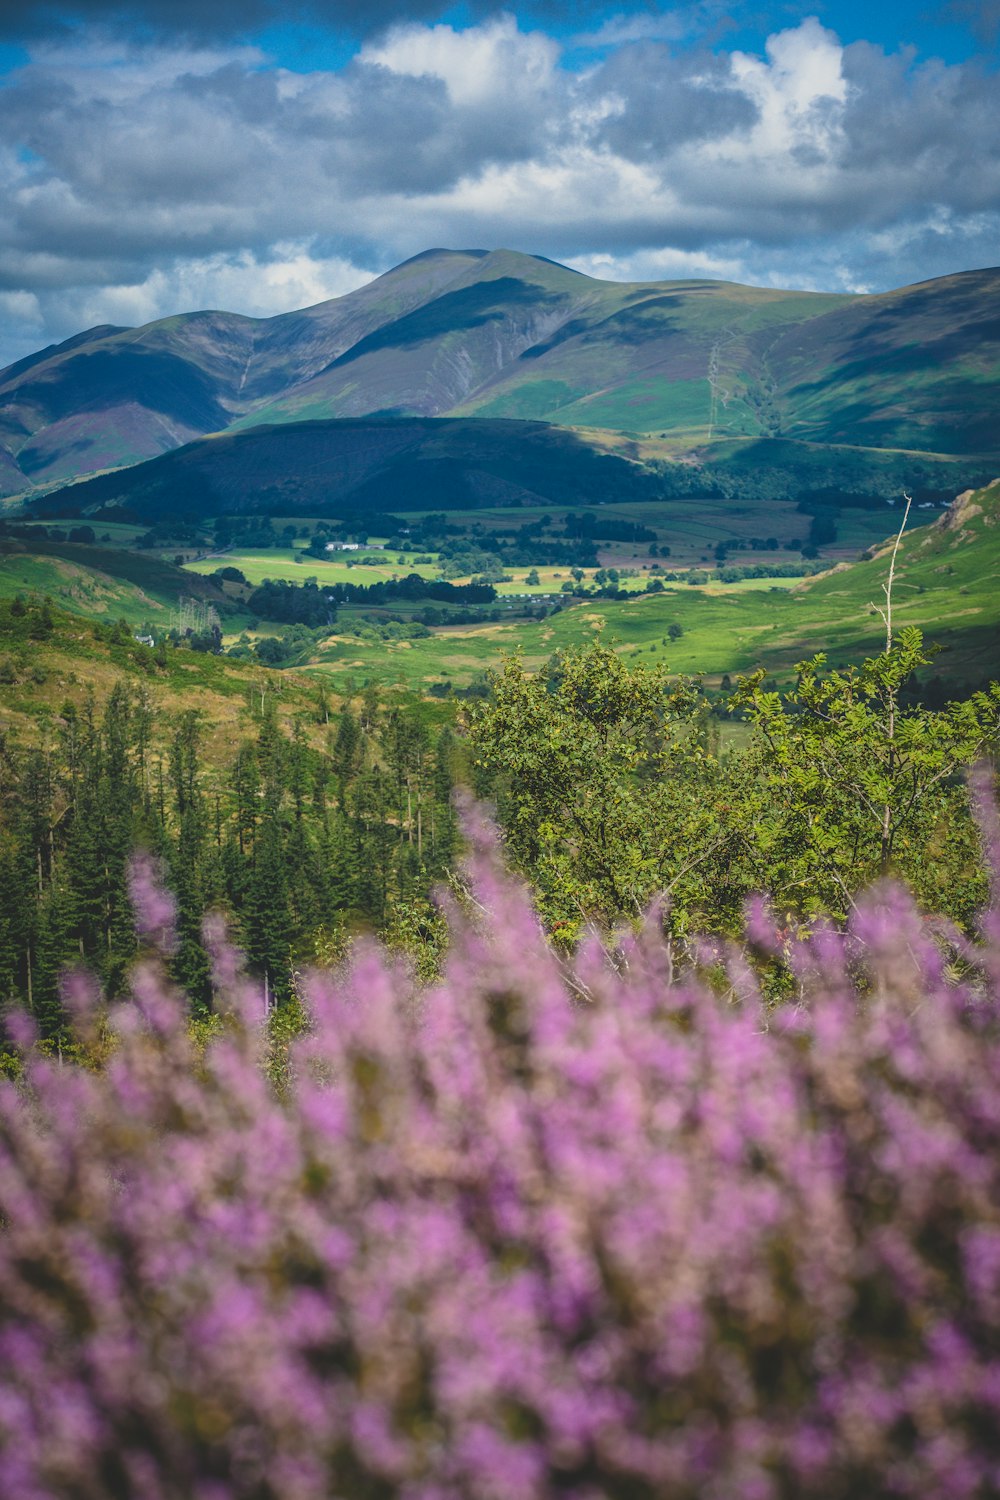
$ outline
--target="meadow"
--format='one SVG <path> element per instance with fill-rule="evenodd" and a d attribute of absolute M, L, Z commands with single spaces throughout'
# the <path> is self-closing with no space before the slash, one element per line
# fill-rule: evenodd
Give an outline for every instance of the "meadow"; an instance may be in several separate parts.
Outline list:
<path fill-rule="evenodd" d="M 399 681 L 419 692 L 445 680 L 465 687 L 506 651 L 520 650 L 529 668 L 541 665 L 554 651 L 583 644 L 598 631 L 617 651 L 682 672 L 703 674 L 709 682 L 762 665 L 779 680 L 789 680 L 796 661 L 822 650 L 839 665 L 876 650 L 885 632 L 878 612 L 887 565 L 884 554 L 869 560 L 805 580 L 758 580 L 730 585 L 667 585 L 662 594 L 644 594 L 628 601 L 585 600 L 557 611 L 542 621 L 504 621 L 435 629 L 428 639 L 380 644 L 377 649 L 335 634 L 318 646 L 309 665 L 335 674 L 347 670 L 385 683 Z M 941 650 L 937 665 L 958 689 L 963 682 L 979 682 L 997 673 L 1000 623 L 1000 558 L 992 530 L 974 517 L 969 528 L 909 532 L 901 545 L 894 607 L 899 625 L 918 625 Z M 989 546 L 969 546 L 977 523 Z M 672 640 L 669 626 L 679 625 L 683 633 Z"/>
<path fill-rule="evenodd" d="M 124 619 L 135 628 L 146 623 L 154 623 L 164 630 L 169 628 L 171 616 L 176 609 L 176 596 L 163 591 L 140 587 L 129 581 L 76 561 L 56 557 L 6 552 L 0 559 L 0 600 L 22 595 L 30 597 L 47 596 L 60 608 L 72 613 L 111 620 Z"/>

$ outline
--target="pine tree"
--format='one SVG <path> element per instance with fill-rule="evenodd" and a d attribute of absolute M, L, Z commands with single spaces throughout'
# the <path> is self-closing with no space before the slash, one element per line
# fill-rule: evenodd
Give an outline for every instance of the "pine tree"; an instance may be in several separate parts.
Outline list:
<path fill-rule="evenodd" d="M 170 854 L 170 875 L 177 906 L 177 948 L 172 964 L 173 976 L 188 993 L 197 1010 L 207 1009 L 210 995 L 209 964 L 201 942 L 201 927 L 204 905 L 200 868 L 206 833 L 204 799 L 199 780 L 200 722 L 196 711 L 185 711 L 178 723 L 170 750 L 170 774 L 177 824 L 177 835 Z"/>
<path fill-rule="evenodd" d="M 344 807 L 348 787 L 358 768 L 362 749 L 361 732 L 358 722 L 349 706 L 345 705 L 340 717 L 332 752 L 333 767 L 338 781 L 338 797 L 340 808 Z"/>
<path fill-rule="evenodd" d="M 248 885 L 244 919 L 244 931 L 247 954 L 252 963 L 264 977 L 268 992 L 280 1001 L 288 998 L 291 988 L 291 939 L 292 925 L 288 900 L 285 851 L 277 816 L 268 814 L 263 818 L 255 845 L 252 872 Z"/>

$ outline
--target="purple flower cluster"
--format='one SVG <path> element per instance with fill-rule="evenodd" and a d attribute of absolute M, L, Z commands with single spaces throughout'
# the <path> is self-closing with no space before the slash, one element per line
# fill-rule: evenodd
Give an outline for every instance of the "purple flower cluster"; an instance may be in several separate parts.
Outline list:
<path fill-rule="evenodd" d="M 152 957 L 135 971 L 133 999 L 117 1009 L 118 1044 L 100 1070 L 30 1055 L 23 1080 L 0 1093 L 0 1490 L 8 1500 L 544 1500 L 879 1500 L 981 1500 L 1000 1491 L 1000 916 L 995 909 L 952 970 L 903 891 L 880 888 L 864 900 L 847 935 L 824 932 L 786 950 L 798 998 L 774 1009 L 760 999 L 754 963 L 734 947 L 705 973 L 676 979 L 655 917 L 611 953 L 594 938 L 569 966 L 547 943 L 525 892 L 499 870 L 485 834 L 473 832 L 474 916 L 452 912 L 452 944 L 442 981 L 423 987 L 373 946 L 343 975 L 317 974 L 308 982 L 309 1029 L 292 1048 L 289 1077 L 276 1092 L 260 1064 L 259 998 L 214 930 L 220 1035 L 201 1053 L 189 1042 L 186 1008 Z M 147 932 L 169 941 L 171 912 L 138 867 L 131 892 Z M 72 1001 L 84 1027 L 94 998 L 79 980 Z M 775 936 L 761 910 L 750 921 L 758 950 Z"/>

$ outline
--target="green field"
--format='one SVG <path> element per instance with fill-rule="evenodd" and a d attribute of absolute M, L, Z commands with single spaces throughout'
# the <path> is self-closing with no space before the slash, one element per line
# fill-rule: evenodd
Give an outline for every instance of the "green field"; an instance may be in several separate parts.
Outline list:
<path fill-rule="evenodd" d="M 834 663 L 845 663 L 879 649 L 885 631 L 877 612 L 888 567 L 885 555 L 808 580 L 756 581 L 756 588 L 670 586 L 662 595 L 644 595 L 632 601 L 584 600 L 541 621 L 515 621 L 435 629 L 430 638 L 368 647 L 334 634 L 316 650 L 311 664 L 334 675 L 344 672 L 421 691 L 444 680 L 465 687 L 507 651 L 521 650 L 529 667 L 539 667 L 553 651 L 582 643 L 598 631 L 625 654 L 640 653 L 648 664 L 663 662 L 677 672 L 704 673 L 710 680 L 762 666 L 787 681 L 797 660 L 823 650 Z M 1000 675 L 1000 483 L 990 488 L 981 514 L 959 515 L 959 524 L 908 533 L 900 549 L 895 592 L 895 625 L 919 625 L 942 650 L 934 668 L 956 689 Z M 684 634 L 675 641 L 667 636 L 670 624 L 680 625 Z"/>
<path fill-rule="evenodd" d="M 512 532 L 547 515 L 559 523 L 568 511 L 637 523 L 655 532 L 658 546 L 670 545 L 669 559 L 660 558 L 665 568 L 696 566 L 711 560 L 716 543 L 772 537 L 780 544 L 776 553 L 733 550 L 730 560 L 735 563 L 798 558 L 800 552 L 784 550 L 784 543 L 807 536 L 810 517 L 798 511 L 795 501 L 784 498 L 750 501 L 703 497 L 696 499 L 678 497 L 652 501 L 624 502 L 605 507 L 582 504 L 575 507 L 542 506 L 498 507 L 448 511 L 448 521 L 468 527 L 481 526 L 487 531 Z M 870 510 L 844 507 L 839 516 L 837 541 L 823 550 L 823 557 L 838 561 L 851 559 L 898 528 L 901 510 L 885 505 Z M 626 566 L 648 561 L 648 545 L 600 540 L 597 551 L 603 566 Z M 931 523 L 938 512 L 912 512 L 910 528 Z M 431 512 L 417 511 L 406 514 L 418 518 Z"/>
<path fill-rule="evenodd" d="M 342 560 L 330 561 L 309 555 L 304 544 L 294 547 L 253 550 L 229 550 L 194 559 L 184 564 L 187 570 L 203 575 L 211 575 L 218 569 L 229 566 L 239 569 L 251 585 L 257 586 L 266 579 L 283 580 L 301 584 L 310 578 L 325 584 L 351 583 L 363 586 L 415 573 L 428 578 L 437 578 L 440 569 L 435 565 L 416 565 L 409 561 L 400 565 L 395 553 L 387 554 L 384 563 L 350 565 Z"/>
<path fill-rule="evenodd" d="M 59 608 L 81 616 L 124 618 L 130 625 L 151 624 L 165 631 L 170 628 L 181 596 L 193 597 L 236 619 L 240 614 L 239 605 L 229 600 L 214 581 L 186 573 L 168 559 L 148 550 L 136 550 L 123 546 L 61 542 L 40 535 L 37 542 L 23 534 L 18 539 L 0 542 L 0 597 L 48 595 Z"/>
<path fill-rule="evenodd" d="M 614 508 L 579 505 L 576 513 L 636 523 L 654 531 L 659 552 L 669 547 L 669 554 L 651 560 L 648 543 L 602 540 L 596 543 L 600 566 L 646 570 L 657 560 L 665 571 L 714 565 L 716 544 L 772 538 L 778 547 L 759 549 L 734 547 L 727 560 L 736 565 L 798 561 L 802 552 L 785 544 L 807 537 L 810 517 L 798 511 L 793 501 L 783 499 L 750 503 L 708 498 L 615 504 Z M 440 575 L 436 563 L 415 565 L 412 554 L 386 553 L 384 562 L 350 565 L 342 554 L 334 561 L 309 556 L 304 539 L 286 548 L 226 550 L 188 558 L 185 568 L 206 576 L 225 566 L 237 567 L 254 587 L 267 578 L 301 583 L 312 576 L 320 583 L 365 585 L 414 573 L 431 579 Z M 822 549 L 822 557 L 832 562 L 851 561 L 897 528 L 900 510 L 882 506 L 871 510 L 846 508 L 839 514 L 837 540 Z M 570 507 L 520 506 L 448 512 L 448 523 L 467 527 L 469 546 L 475 546 L 477 530 L 509 534 L 546 516 L 560 528 Z M 509 569 L 515 581 L 498 587 L 499 593 L 559 593 L 569 575 L 569 567 L 538 567 L 540 582 L 536 587 L 525 583 L 528 566 Z M 911 514 L 911 527 L 930 524 L 937 511 Z M 643 587 L 644 580 L 621 580 L 621 587 Z M 431 512 L 415 512 L 415 519 Z"/>
<path fill-rule="evenodd" d="M 71 613 L 115 620 L 122 617 L 135 627 L 149 620 L 168 629 L 171 611 L 176 608 L 176 601 L 126 581 L 61 558 L 6 553 L 0 556 L 0 598 L 9 598 L 17 595 L 50 597 L 57 607 Z"/>
<path fill-rule="evenodd" d="M 555 650 L 585 642 L 600 627 L 619 650 L 682 672 L 704 673 L 711 681 L 762 665 L 785 681 L 800 658 L 822 650 L 840 664 L 878 648 L 882 628 L 876 609 L 887 568 L 884 547 L 872 560 L 837 566 L 814 579 L 752 579 L 726 585 L 667 584 L 661 594 L 638 593 L 652 574 L 648 557 L 635 578 L 621 581 L 637 591 L 634 600 L 579 599 L 541 620 L 523 618 L 531 596 L 560 595 L 570 568 L 538 567 L 539 584 L 526 585 L 527 567 L 515 567 L 490 611 L 500 618 L 433 628 L 428 638 L 368 643 L 349 633 L 367 612 L 381 618 L 415 613 L 413 606 L 344 607 L 336 630 L 312 650 L 307 670 L 393 684 L 420 693 L 443 682 L 466 688 L 506 651 L 522 649 L 529 666 L 539 666 Z M 253 584 L 266 577 L 371 584 L 415 569 L 393 552 L 378 566 L 354 566 L 305 556 L 303 547 L 221 552 L 202 557 L 183 570 L 149 552 L 39 541 L 37 554 L 12 541 L 0 557 L 0 597 L 48 595 L 70 613 L 170 628 L 179 595 L 187 589 L 220 606 L 229 644 L 250 619 L 205 576 L 226 565 L 239 567 Z M 897 625 L 915 623 L 943 647 L 935 670 L 957 688 L 1000 674 L 1000 484 L 995 484 L 932 525 L 908 532 L 900 551 L 895 603 Z M 664 507 L 622 506 L 615 511 L 647 525 Z M 522 507 L 476 518 L 515 526 L 530 518 Z M 768 561 L 767 555 L 750 551 L 730 554 L 733 562 Z M 438 565 L 422 564 L 418 571 L 435 577 Z M 879 535 L 884 540 L 886 513 L 879 512 Z M 263 634 L 283 628 L 262 620 Z M 669 626 L 681 626 L 680 638 L 670 639 Z M 677 560 L 672 556 L 661 564 L 668 571 Z"/>

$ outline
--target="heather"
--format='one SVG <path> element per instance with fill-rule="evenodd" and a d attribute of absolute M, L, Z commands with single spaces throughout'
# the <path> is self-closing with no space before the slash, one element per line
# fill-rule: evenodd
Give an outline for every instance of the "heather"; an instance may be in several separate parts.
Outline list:
<path fill-rule="evenodd" d="M 0 1092 L 0 1490 L 18 1500 L 120 1496 L 146 1500 L 390 1500 L 606 1500 L 786 1500 L 993 1495 L 1000 1491 L 1000 1037 L 1000 871 L 997 820 L 980 787 L 980 814 L 993 849 L 993 900 L 976 943 L 921 917 L 903 888 L 882 882 L 857 901 L 847 924 L 797 940 L 758 902 L 749 913 L 746 945 L 706 940 L 681 972 L 658 910 L 611 942 L 592 933 L 569 960 L 550 944 L 525 889 L 500 867 L 490 828 L 471 819 L 466 900 L 445 904 L 452 935 L 440 979 L 423 984 L 381 948 L 359 946 L 345 970 L 302 980 L 308 1022 L 275 1086 L 264 1065 L 263 999 L 214 919 L 206 932 L 219 1033 L 196 1052 L 184 1001 L 163 968 L 177 941 L 175 907 L 148 860 L 133 867 L 130 895 L 143 947 L 128 998 L 105 1014 L 95 985 L 80 973 L 64 983 L 85 1056 L 103 1052 L 102 1067 L 64 1064 L 32 1045 L 30 1021 L 14 1021 L 27 1069 Z M 779 966 L 789 977 L 787 1003 L 765 1004 L 757 976 Z"/>

